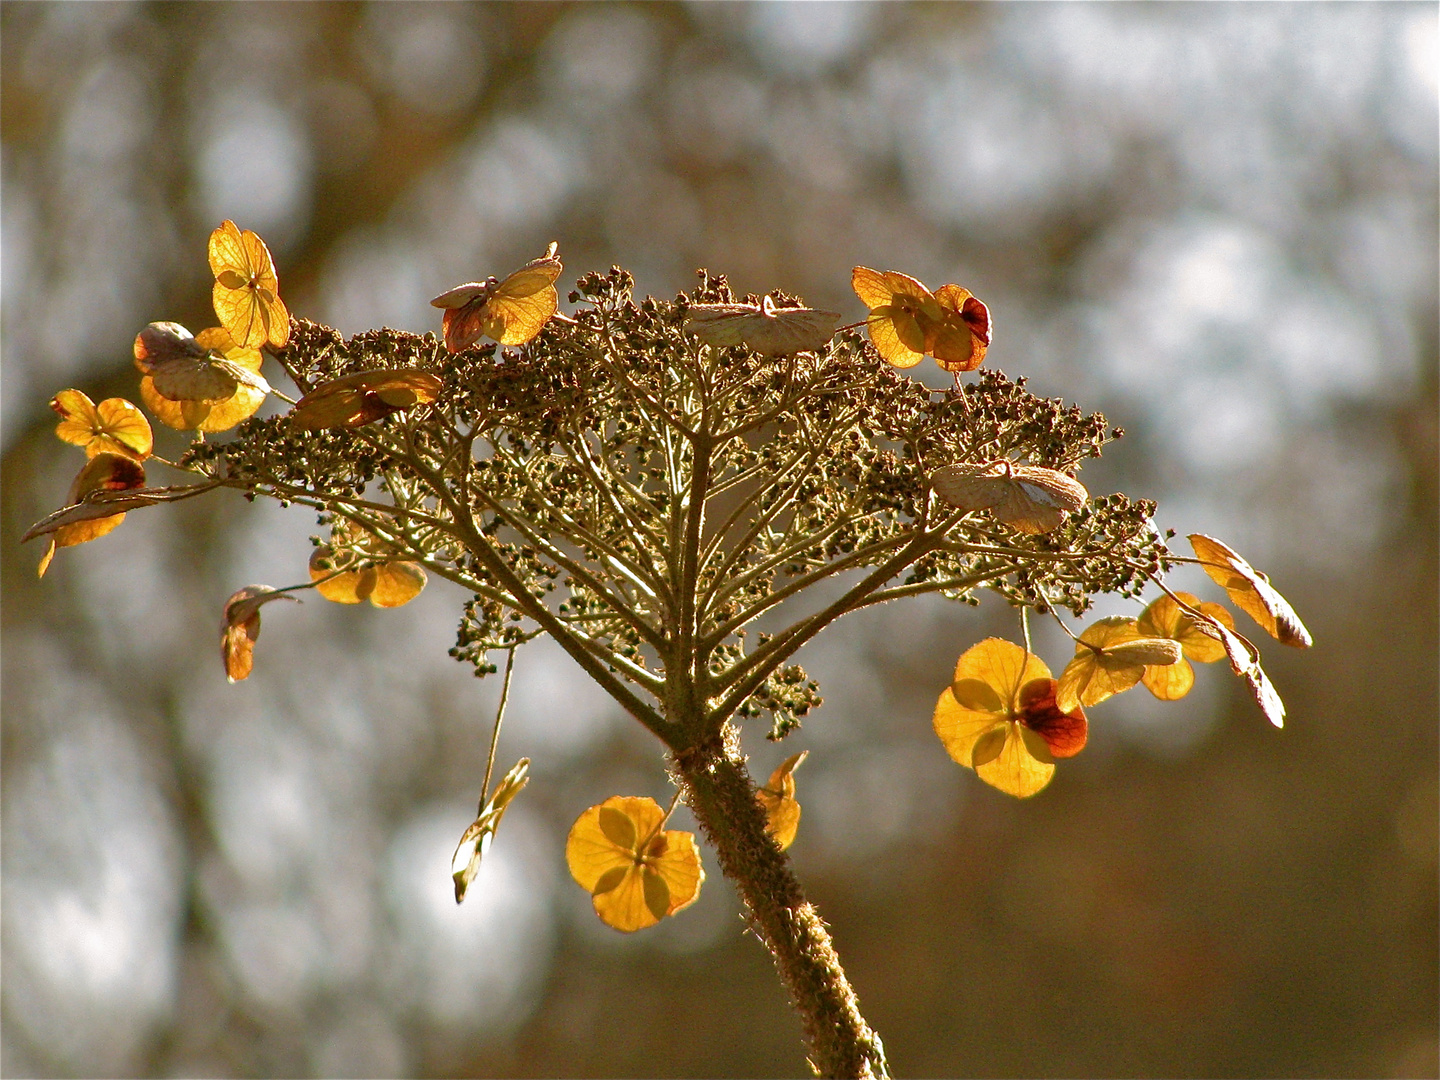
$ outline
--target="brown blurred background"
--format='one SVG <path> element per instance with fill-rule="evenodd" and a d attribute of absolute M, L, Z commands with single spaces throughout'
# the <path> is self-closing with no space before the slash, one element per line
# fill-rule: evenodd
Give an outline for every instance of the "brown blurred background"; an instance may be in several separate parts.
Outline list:
<path fill-rule="evenodd" d="M 3 1072 L 7 1075 L 801 1075 L 799 1027 L 715 865 L 697 906 L 654 931 L 626 937 L 601 927 L 562 865 L 563 836 L 576 814 L 609 794 L 667 794 L 657 750 L 544 642 L 521 654 L 500 767 L 529 754 L 533 773 L 464 907 L 452 903 L 448 856 L 474 808 L 497 681 L 478 682 L 445 655 L 464 596 L 441 581 L 398 612 L 323 604 L 268 611 L 254 678 L 226 686 L 215 649 L 220 605 L 241 584 L 300 580 L 314 516 L 224 496 L 137 514 L 100 543 L 62 552 L 42 583 L 19 533 L 61 502 L 80 455 L 54 438 L 46 399 L 63 387 L 134 396 L 131 338 L 150 319 L 210 325 L 207 233 L 226 216 L 268 240 L 292 311 L 352 333 L 379 324 L 437 330 L 427 298 L 463 280 L 506 272 L 559 239 L 567 275 L 621 263 L 658 296 L 689 288 L 702 264 L 749 291 L 781 287 L 858 319 L 848 271 L 857 262 L 969 287 L 990 305 L 998 330 L 988 363 L 1111 418 L 1130 433 L 1083 476 L 1090 490 L 1159 498 L 1159 525 L 1226 537 L 1295 601 L 1318 642 L 1306 655 L 1266 644 L 1266 662 L 1291 711 L 1284 731 L 1269 728 L 1221 664 L 1202 670 L 1193 696 L 1162 709 L 1138 689 L 1092 711 L 1092 744 L 1034 801 L 1008 800 L 947 759 L 929 717 L 959 651 L 1015 624 L 1001 604 L 910 603 L 837 625 L 802 657 L 829 700 L 783 747 L 745 731 L 757 775 L 797 748 L 814 751 L 798 780 L 806 817 L 793 856 L 901 1076 L 1435 1076 L 1437 1072 L 1437 90 L 1434 4 L 1106 5 L 860 4 L 4 4 L 0 10 L 3 165 Z M 1057 669 L 1068 652 L 1049 630 L 1037 646 Z M 1175 583 L 1218 599 L 1198 574 Z"/>

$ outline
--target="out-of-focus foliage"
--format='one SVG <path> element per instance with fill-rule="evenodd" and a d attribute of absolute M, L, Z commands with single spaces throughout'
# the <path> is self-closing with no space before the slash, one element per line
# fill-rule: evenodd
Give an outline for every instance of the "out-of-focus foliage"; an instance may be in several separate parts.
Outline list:
<path fill-rule="evenodd" d="M 1426 5 L 46 5 L 0 6 L 4 299 L 3 1070 L 8 1074 L 798 1074 L 804 1067 L 768 959 L 741 931 L 728 889 L 712 882 L 684 917 L 624 938 L 601 927 L 553 838 L 609 791 L 657 788 L 652 755 L 564 658 L 537 641 L 521 653 L 502 751 L 530 754 L 534 778 L 457 909 L 447 861 L 471 814 L 496 692 L 447 659 L 454 597 L 434 587 L 397 612 L 305 604 L 268 621 L 260 671 L 233 687 L 214 663 L 214 620 L 234 583 L 272 578 L 314 523 L 218 497 L 133 515 L 114 536 L 67 551 L 40 586 L 18 535 L 63 496 L 80 456 L 53 436 L 55 388 L 82 385 L 94 401 L 136 394 L 129 342 L 154 317 L 209 327 L 212 277 L 192 255 L 221 218 L 242 222 L 271 241 L 290 305 L 349 334 L 377 324 L 437 331 L 436 293 L 520 264 L 556 236 L 572 265 L 636 267 L 639 291 L 671 296 L 706 264 L 746 291 L 781 287 L 853 322 L 867 315 L 847 286 L 853 265 L 910 267 L 924 281 L 965 281 L 1003 320 L 984 366 L 1030 377 L 1035 392 L 1102 408 L 1130 434 L 1084 476 L 1088 489 L 1157 496 L 1182 523 L 1229 540 L 1282 583 L 1320 641 L 1310 658 L 1266 654 L 1290 711 L 1284 735 L 1262 728 L 1236 680 L 1202 670 L 1188 697 L 1153 714 L 1135 691 L 1098 709 L 1088 747 L 1034 800 L 1004 802 L 934 753 L 933 690 L 967 642 L 1014 631 L 1002 605 L 884 608 L 839 625 L 802 657 L 829 697 L 790 738 L 811 748 L 799 871 L 837 934 L 850 976 L 893 1059 L 913 1074 L 1436 1074 L 1436 14 Z M 1037 623 L 1036 651 L 1060 658 L 1074 646 Z M 1216 600 L 1220 590 L 1194 567 L 1177 585 Z M 188 434 L 159 431 L 157 453 L 176 456 Z"/>

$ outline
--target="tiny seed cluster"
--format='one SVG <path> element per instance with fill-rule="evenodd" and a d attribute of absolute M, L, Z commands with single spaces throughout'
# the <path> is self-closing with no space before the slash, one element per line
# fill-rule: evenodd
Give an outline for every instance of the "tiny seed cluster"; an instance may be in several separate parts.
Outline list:
<path fill-rule="evenodd" d="M 227 443 L 198 443 L 185 463 L 359 526 L 390 556 L 414 559 L 471 587 L 453 654 L 483 674 L 495 670 L 489 657 L 538 633 L 524 612 L 526 598 L 538 600 L 620 674 L 659 698 L 658 684 L 684 671 L 702 698 L 749 717 L 769 713 L 778 738 L 821 702 L 818 685 L 789 659 L 816 628 L 803 595 L 830 579 L 868 581 L 867 589 L 827 611 L 826 621 L 871 602 L 929 591 L 972 604 L 977 590 L 989 587 L 1016 605 L 1084 611 L 1097 593 L 1135 594 L 1168 554 L 1151 524 L 1154 504 L 1120 495 L 1097 496 L 1054 531 L 1033 537 L 1010 530 L 983 512 L 959 513 L 932 496 L 927 476 L 942 465 L 1002 458 L 1073 472 L 1116 437 L 1103 416 L 1029 393 L 1024 381 L 989 369 L 962 392 L 935 392 L 884 363 L 864 336 L 843 331 L 821 353 L 764 359 L 742 346 L 713 349 L 684 334 L 687 305 L 735 302 L 725 277 L 702 272 L 693 295 L 635 300 L 631 276 L 618 268 L 579 279 L 573 321 L 554 319 L 524 348 L 473 347 L 451 356 L 435 337 L 382 328 L 345 340 L 328 327 L 297 320 L 280 362 L 305 390 L 360 370 L 422 368 L 442 378 L 439 398 L 356 429 L 297 431 L 284 416 L 248 420 Z M 774 292 L 779 307 L 800 302 Z"/>

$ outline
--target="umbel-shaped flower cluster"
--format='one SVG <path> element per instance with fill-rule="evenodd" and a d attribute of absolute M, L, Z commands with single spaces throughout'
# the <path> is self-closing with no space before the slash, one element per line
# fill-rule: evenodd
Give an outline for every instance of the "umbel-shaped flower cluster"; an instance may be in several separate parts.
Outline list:
<path fill-rule="evenodd" d="M 265 244 L 226 221 L 210 239 L 218 327 L 193 336 L 174 323 L 151 323 L 134 340 L 143 401 L 163 424 L 200 433 L 173 464 L 191 484 L 145 487 L 153 434 L 138 407 L 117 398 L 95 405 L 76 389 L 56 394 L 60 436 L 89 455 L 64 507 L 31 529 L 56 549 L 108 533 L 128 511 L 225 487 L 316 508 L 330 533 L 316 539 L 306 581 L 280 589 L 247 585 L 226 602 L 221 636 L 226 675 L 241 680 L 251 671 L 263 604 L 310 587 L 337 603 L 405 604 L 436 573 L 469 591 L 453 655 L 487 675 L 505 655 L 505 681 L 477 816 L 455 855 L 456 899 L 464 897 L 507 806 L 528 780 L 525 758 L 491 791 L 495 747 L 517 647 L 546 633 L 664 746 L 681 797 L 693 808 L 790 985 L 823 1069 L 883 1072 L 878 1040 L 864 1027 L 817 917 L 812 920 L 783 854 L 800 822 L 792 757 L 761 787 L 745 773 L 738 723 L 768 714 L 770 739 L 785 738 L 820 701 L 818 686 L 793 662 L 796 652 L 839 616 L 928 592 L 969 605 L 986 588 L 1020 611 L 1023 645 L 989 638 L 962 654 L 932 720 L 954 760 L 1011 795 L 1033 796 L 1086 741 L 1086 708 L 1141 683 L 1162 700 L 1183 697 L 1195 679 L 1190 663 L 1227 659 L 1277 725 L 1284 709 L 1226 608 L 1171 588 L 1167 575 L 1181 563 L 1198 563 L 1248 615 L 1285 644 L 1308 645 L 1308 633 L 1267 579 L 1221 542 L 1193 535 L 1194 559 L 1172 553 L 1153 523 L 1154 504 L 1119 494 L 1092 497 L 1075 474 L 1114 437 L 1103 416 L 1030 394 L 1023 380 L 980 369 L 993 334 L 987 306 L 956 284 L 933 292 L 906 274 L 855 267 L 852 285 L 870 314 L 850 327 L 780 291 L 741 298 L 703 270 L 694 294 L 636 300 L 623 270 L 581 276 L 563 315 L 554 284 L 563 270 L 556 246 L 508 277 L 464 284 L 439 295 L 444 338 L 382 328 L 351 337 L 287 314 Z M 566 849 L 570 867 L 604 921 L 624 931 L 651 925 L 693 901 L 705 876 L 693 835 L 664 829 L 670 814 L 651 798 L 615 795 L 579 814 Z M 1057 678 L 1030 649 L 1024 613 L 1083 615 L 1097 593 L 1136 597 L 1153 582 L 1163 595 L 1132 619 L 1102 619 L 1075 635 L 1075 654 Z M 938 393 L 900 372 L 930 354 L 956 380 Z M 261 377 L 261 349 L 268 350 L 300 394 L 292 400 Z M 806 963 L 829 972 L 830 998 L 806 982 Z M 293 408 L 264 418 L 253 415 L 272 394 Z M 234 429 L 227 442 L 206 441 L 202 433 Z"/>

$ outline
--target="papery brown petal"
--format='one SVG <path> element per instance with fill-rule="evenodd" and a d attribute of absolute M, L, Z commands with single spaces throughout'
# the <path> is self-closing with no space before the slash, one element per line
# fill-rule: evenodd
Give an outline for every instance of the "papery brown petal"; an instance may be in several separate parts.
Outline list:
<path fill-rule="evenodd" d="M 977 510 L 991 508 L 1005 496 L 1007 487 L 1001 462 L 990 462 L 982 464 L 962 463 L 937 469 L 932 476 L 932 485 L 938 496 L 948 504 L 964 510 Z"/>
<path fill-rule="evenodd" d="M 80 496 L 78 501 L 56 511 L 32 526 L 22 538 L 23 542 L 76 523 L 105 518 L 159 503 L 175 501 L 205 492 L 219 486 L 220 481 L 211 481 L 204 484 L 134 489 L 126 487 L 93 489 L 87 494 Z M 71 493 L 73 499 L 78 485 L 72 485 Z"/>
<path fill-rule="evenodd" d="M 183 325 L 172 322 L 152 322 L 139 332 L 134 342 L 133 353 L 137 369 L 146 374 L 151 373 L 156 365 L 170 360 L 181 359 L 199 360 L 207 356 L 207 351 Z"/>
<path fill-rule="evenodd" d="M 460 308 L 445 310 L 442 319 L 442 328 L 447 350 L 452 353 L 457 353 L 467 348 L 484 335 L 487 323 L 486 302 L 482 300 Z"/>
<path fill-rule="evenodd" d="M 1220 540 L 1200 534 L 1191 534 L 1189 540 L 1206 573 L 1226 590 L 1235 604 L 1247 613 L 1272 636 L 1284 644 L 1299 648 L 1308 648 L 1312 643 L 1311 636 L 1289 603 L 1270 583 L 1264 574 L 1256 570 L 1236 552 Z"/>
<path fill-rule="evenodd" d="M 290 413 L 290 423 L 297 428 L 314 429 L 361 426 L 401 409 L 436 400 L 442 386 L 441 380 L 431 373 L 416 369 L 392 369 L 356 373 L 323 383 L 303 396 Z"/>
<path fill-rule="evenodd" d="M 484 282 L 469 282 L 446 291 L 430 301 L 431 306 L 444 309 L 459 309 L 474 303 L 487 301 L 499 284 L 498 279 L 492 277 Z"/>
<path fill-rule="evenodd" d="M 988 307 L 976 297 L 971 296 L 965 300 L 960 313 L 962 319 L 970 328 L 972 332 L 981 343 L 987 347 L 992 343 L 992 326 L 990 314 Z"/>
<path fill-rule="evenodd" d="M 1224 647 L 1233 672 L 1245 680 L 1257 704 L 1267 719 L 1278 728 L 1284 728 L 1285 708 L 1282 700 L 1260 665 L 1258 649 L 1244 637 L 1215 620 L 1198 622 L 1206 633 L 1215 636 Z"/>
<path fill-rule="evenodd" d="M 807 308 L 775 308 L 768 295 L 762 305 L 739 304 L 692 305 L 687 309 L 684 324 L 686 329 L 700 340 L 715 347 L 744 345 L 764 357 L 819 351 L 832 336 L 841 316 L 837 313 Z"/>

